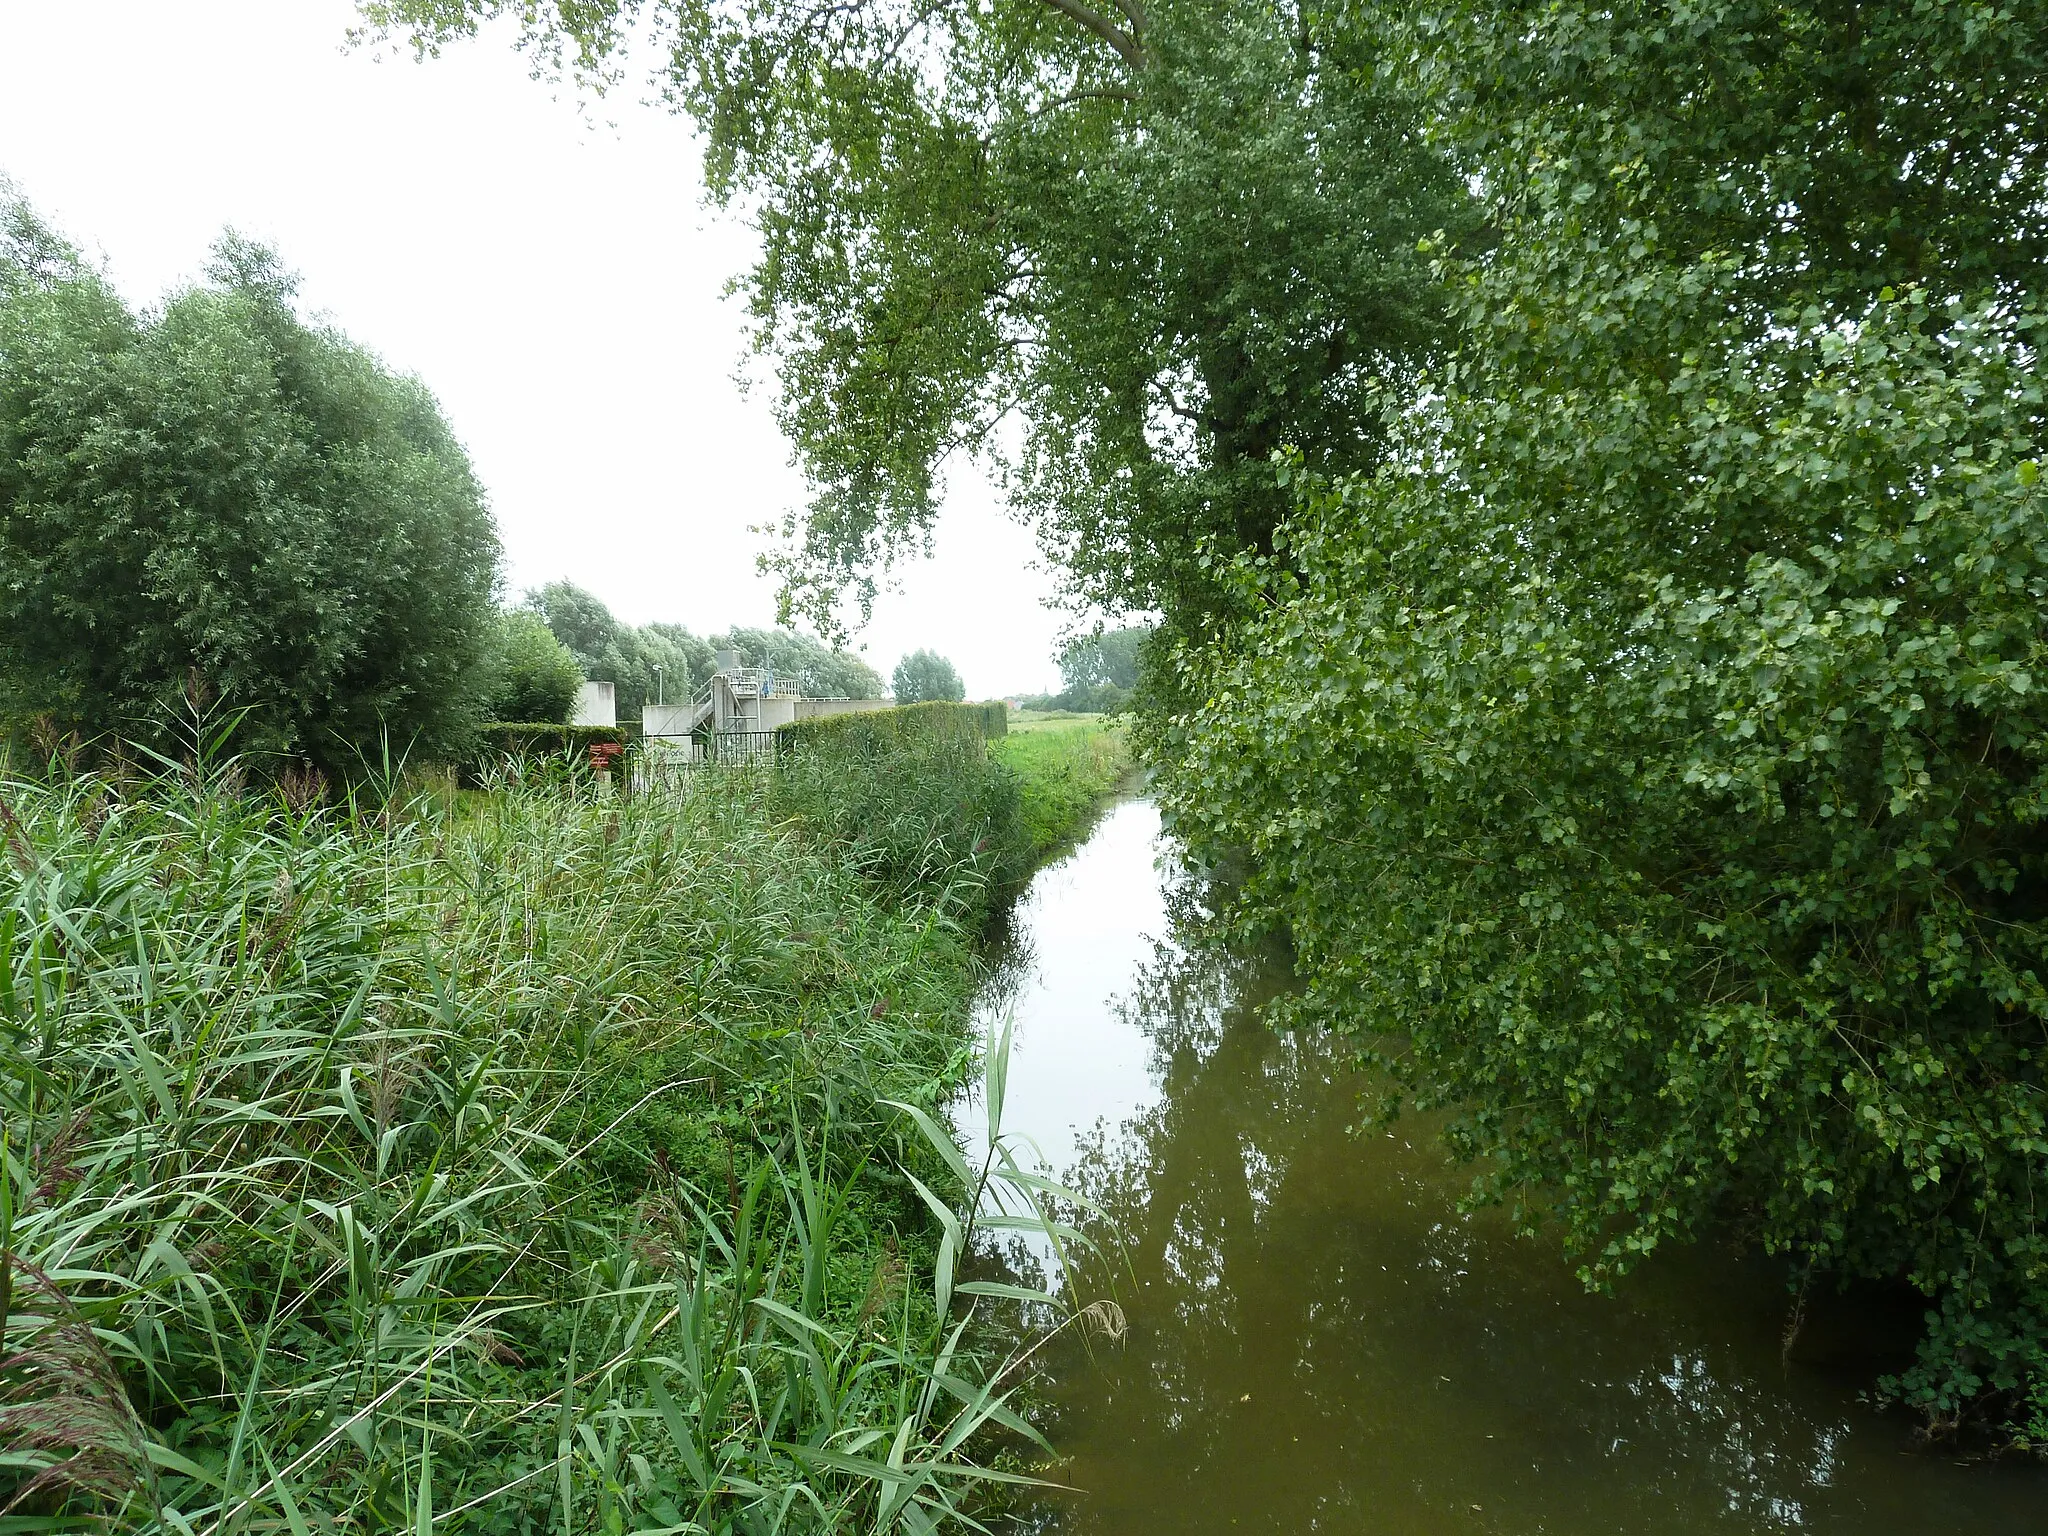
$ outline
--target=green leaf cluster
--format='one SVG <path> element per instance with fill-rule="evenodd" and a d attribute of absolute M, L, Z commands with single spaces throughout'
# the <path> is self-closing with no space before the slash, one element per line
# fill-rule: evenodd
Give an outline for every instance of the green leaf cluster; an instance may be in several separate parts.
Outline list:
<path fill-rule="evenodd" d="M 1049 1206 L 1070 1197 L 1017 1165 L 1000 1129 L 1005 1032 L 989 1040 L 987 1160 L 973 1173 L 931 1112 L 980 1074 L 967 1016 L 980 969 L 953 897 L 979 881 L 937 843 L 894 901 L 826 846 L 776 822 L 762 775 L 708 771 L 684 793 L 430 795 L 315 807 L 235 791 L 242 775 L 201 764 L 157 781 L 0 773 L 0 1289 L 11 1529 L 544 1532 L 549 1533 L 963 1530 L 1020 1443 L 1051 1450 L 1022 1416 L 1017 1385 L 1040 1340 L 1003 1355 L 983 1319 L 992 1301 L 1023 1299 L 1070 1317 L 1074 1304 L 960 1273 L 982 1227 L 1085 1247 Z"/>
<path fill-rule="evenodd" d="M 910 892 L 938 893 L 942 909 L 983 918 L 1036 867 L 1035 829 L 1025 822 L 1020 777 L 992 758 L 986 741 L 1006 724 L 1006 706 L 931 702 L 792 723 L 779 729 L 770 803 L 777 817 L 785 819 L 895 900 Z"/>
<path fill-rule="evenodd" d="M 293 308 L 293 281 L 270 252 L 231 235 L 221 241 L 208 280 L 139 315 L 18 201 L 0 204 L 0 711 L 14 724 L 43 715 L 60 730 L 156 741 L 192 675 L 244 715 L 240 735 L 247 748 L 303 754 L 344 768 L 383 737 L 429 755 L 455 749 L 474 720 L 494 614 L 500 548 L 481 490 L 431 394 L 333 331 L 305 323 Z"/>
<path fill-rule="evenodd" d="M 1222 596 L 1193 553 L 1204 537 L 1231 549 L 1263 548 L 1284 508 L 1264 464 L 1287 441 L 1335 471 L 1373 463 L 1384 436 L 1386 385 L 1409 383 L 1440 332 L 1444 308 L 1417 243 L 1434 232 L 1468 230 L 1468 199 L 1454 166 L 1425 139 L 1413 94 L 1396 75 L 1378 24 L 1350 25 L 1340 7 L 1273 0 L 1012 0 L 950 8 L 902 0 L 665 0 L 641 7 L 612 0 L 363 0 L 367 20 L 436 50 L 493 17 L 514 17 L 544 62 L 614 72 L 638 28 L 668 61 L 662 87 L 703 129 L 711 194 L 748 212 L 762 254 L 740 286 L 780 386 L 779 415 L 815 495 L 783 528 L 785 601 L 829 629 L 844 593 L 871 604 L 878 570 L 929 540 L 945 458 L 961 449 L 989 454 L 1077 593 L 1114 611 L 1208 612 Z"/>
<path fill-rule="evenodd" d="M 557 639 L 544 620 L 530 611 L 520 610 L 503 615 L 499 622 L 492 683 L 486 695 L 486 713 L 491 720 L 561 725 L 569 719 L 584 677 L 575 655 Z"/>
<path fill-rule="evenodd" d="M 1942 1423 L 1987 1408 L 2037 1439 L 2048 1430 L 2048 1244 L 2034 1192 L 2048 1172 L 2048 706 L 2042 695 L 2048 525 L 2040 481 L 2043 233 L 2033 197 L 2048 163 L 2048 17 L 2009 7 L 1567 4 L 1432 5 L 1408 33 L 1440 134 L 1483 190 L 1499 243 L 1440 269 L 1459 306 L 1463 344 L 1377 474 L 1333 480 L 1281 459 L 1298 510 L 1275 558 L 1213 553 L 1246 615 L 1174 651 L 1188 708 L 1151 726 L 1177 827 L 1200 848 L 1249 854 L 1241 922 L 1291 933 L 1309 984 L 1298 1010 L 1351 1031 L 1418 1100 L 1455 1106 L 1452 1137 L 1492 1196 L 1563 1223 L 1596 1283 L 1729 1219 L 1807 1274 L 1910 1279 L 1930 1301 L 1919 1362 L 1891 1386 Z"/>
<path fill-rule="evenodd" d="M 736 649 L 753 665 L 771 667 L 778 682 L 793 682 L 807 698 L 877 699 L 883 695 L 881 675 L 858 657 L 788 629 L 736 627 L 713 639 L 716 647 Z"/>
<path fill-rule="evenodd" d="M 618 620 L 597 596 L 564 580 L 527 592 L 524 608 L 541 618 L 587 677 L 615 684 L 617 706 L 623 718 L 639 717 L 645 703 L 662 697 L 670 704 L 686 702 L 714 674 L 718 649 L 738 649 L 748 665 L 771 667 L 779 682 L 794 683 L 805 696 L 821 698 L 879 698 L 883 690 L 880 676 L 859 658 L 788 630 L 736 627 L 725 634 L 701 637 L 679 624 L 657 622 L 638 627 Z"/>

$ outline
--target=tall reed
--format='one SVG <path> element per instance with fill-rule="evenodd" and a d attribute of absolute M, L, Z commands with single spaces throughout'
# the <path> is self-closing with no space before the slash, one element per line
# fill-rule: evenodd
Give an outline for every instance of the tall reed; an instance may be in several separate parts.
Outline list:
<path fill-rule="evenodd" d="M 995 1445 L 1036 1440 L 1010 1403 L 1019 1365 L 982 1348 L 971 1319 L 980 1291 L 953 1274 L 992 1184 L 1009 1191 L 1002 1221 L 1045 1222 L 1045 1191 L 1007 1159 L 969 1170 L 934 1112 L 978 1063 L 959 1026 L 975 966 L 946 879 L 877 888 L 816 842 L 769 823 L 766 787 L 753 776 L 694 776 L 690 792 L 617 803 L 548 792 L 369 800 L 329 810 L 240 791 L 231 772 L 187 772 L 141 786 L 76 775 L 0 777 L 0 1109 L 1 1501 L 10 1530 L 101 1524 L 204 1536 L 254 1530 L 727 1531 L 935 1530 L 964 1519 L 979 1486 L 1019 1476 L 988 1463 Z"/>

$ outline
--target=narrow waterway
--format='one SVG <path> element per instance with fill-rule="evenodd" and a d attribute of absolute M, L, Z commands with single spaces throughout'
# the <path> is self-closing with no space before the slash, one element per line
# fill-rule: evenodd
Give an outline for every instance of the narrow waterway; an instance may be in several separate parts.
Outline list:
<path fill-rule="evenodd" d="M 1357 1083 L 1322 1040 L 1277 1037 L 1250 1016 L 1265 984 L 1256 965 L 1197 960 L 1175 942 L 1168 894 L 1175 882 L 1153 805 L 1137 798 L 1113 806 L 1081 849 L 1039 875 L 1015 914 L 1016 960 L 983 1007 L 1015 1015 L 1004 1130 L 1029 1135 L 1055 1173 L 1104 1204 L 1124 1237 L 1127 1265 L 1116 1287 L 1131 1324 L 1122 1344 L 1062 1354 L 1052 1374 L 1052 1431 L 1075 1493 L 1043 1499 L 1026 1524 L 1065 1536 L 1163 1536 L 1179 1532 L 1560 1533 L 1796 1531 L 2037 1536 L 2048 1528 L 2048 1474 L 2021 1464 L 1969 1464 L 1915 1448 L 1909 1423 L 1861 1404 L 1882 1328 L 1872 1305 L 1814 1307 L 1787 1358 L 1785 1288 L 1771 1267 L 1731 1251 L 1695 1251 L 1658 1264 L 1606 1297 L 1586 1295 L 1553 1245 L 1515 1238 L 1496 1214 L 1458 1215 L 1462 1184 L 1424 1125 L 1356 1134 Z"/>

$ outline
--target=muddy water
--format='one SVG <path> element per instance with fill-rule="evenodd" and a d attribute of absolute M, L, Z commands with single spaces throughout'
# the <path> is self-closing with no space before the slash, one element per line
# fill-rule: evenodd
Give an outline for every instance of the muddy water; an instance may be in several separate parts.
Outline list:
<path fill-rule="evenodd" d="M 1123 1345 L 1060 1358 L 1053 1373 L 1053 1433 L 1076 1493 L 1046 1498 L 1026 1524 L 1065 1536 L 1164 1536 L 1180 1532 L 1657 1533 L 1817 1530 L 1895 1535 L 2048 1533 L 2048 1475 L 2024 1466 L 1969 1464 L 1914 1449 L 1909 1424 L 1864 1407 L 1857 1393 L 1883 1365 L 1872 1350 L 1895 1333 L 1874 1303 L 1813 1308 L 1788 1360 L 1782 1344 L 1788 1302 L 1780 1274 L 1733 1251 L 1694 1251 L 1652 1268 L 1609 1297 L 1586 1296 L 1553 1246 L 1513 1237 L 1498 1217 L 1456 1213 L 1462 1181 L 1423 1126 L 1354 1134 L 1357 1084 L 1320 1040 L 1278 1038 L 1247 1016 L 1263 985 L 1255 967 L 1197 961 L 1174 944 L 1156 810 L 1136 799 L 1114 807 L 1082 849 L 1040 875 L 1016 915 L 1018 962 L 984 1007 L 1016 1017 L 1005 1130 L 1029 1133 L 1055 1171 L 1108 1205 L 1129 1246 L 1119 1293 L 1131 1320 Z"/>

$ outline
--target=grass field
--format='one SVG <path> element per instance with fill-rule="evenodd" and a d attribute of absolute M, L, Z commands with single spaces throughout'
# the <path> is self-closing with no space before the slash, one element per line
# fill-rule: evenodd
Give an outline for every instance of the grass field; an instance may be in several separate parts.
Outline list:
<path fill-rule="evenodd" d="M 1025 835 L 1036 861 L 1073 839 L 1088 823 L 1096 806 L 1134 773 L 1134 763 L 1123 728 L 1098 715 L 1045 715 L 1021 720 L 1013 714 L 1010 734 L 991 744 L 991 756 L 1018 775 Z"/>
<path fill-rule="evenodd" d="M 1026 733 L 1045 730 L 1065 730 L 1081 725 L 1103 725 L 1108 717 L 1062 710 L 1045 711 L 1029 710 L 1012 710 L 1008 717 L 1008 729 L 1013 733 Z"/>

